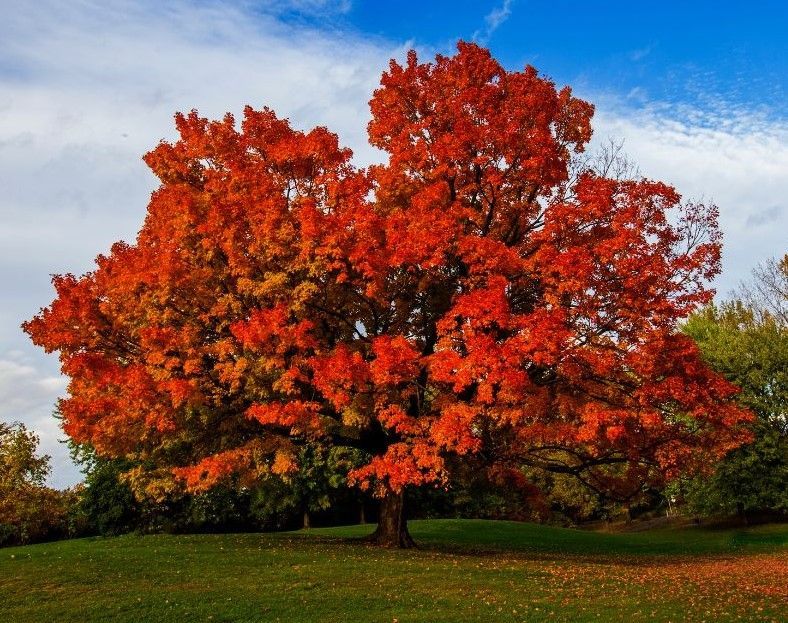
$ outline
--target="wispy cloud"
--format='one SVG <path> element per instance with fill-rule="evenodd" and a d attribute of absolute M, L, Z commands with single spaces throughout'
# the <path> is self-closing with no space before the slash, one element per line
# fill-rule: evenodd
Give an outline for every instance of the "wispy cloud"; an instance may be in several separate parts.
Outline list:
<path fill-rule="evenodd" d="M 511 14 L 511 7 L 514 0 L 504 0 L 501 4 L 493 8 L 484 18 L 484 27 L 474 32 L 473 36 L 473 40 L 482 44 L 486 44 L 494 32 L 508 19 Z"/>
<path fill-rule="evenodd" d="M 643 59 L 648 56 L 651 52 L 654 46 L 650 43 L 649 45 L 630 51 L 628 55 L 631 61 L 637 62 Z"/>
<path fill-rule="evenodd" d="M 350 11 L 353 5 L 352 0 L 270 0 L 259 8 L 276 13 L 291 11 L 296 11 L 308 13 L 320 13 L 329 12 L 346 13 Z"/>
<path fill-rule="evenodd" d="M 749 227 L 759 227 L 771 224 L 779 220 L 783 214 L 783 206 L 775 205 L 749 215 L 746 220 L 745 224 Z"/>

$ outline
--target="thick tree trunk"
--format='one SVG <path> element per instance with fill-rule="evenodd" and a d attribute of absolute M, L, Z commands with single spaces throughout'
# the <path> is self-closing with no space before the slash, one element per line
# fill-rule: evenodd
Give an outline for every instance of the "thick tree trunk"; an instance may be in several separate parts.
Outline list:
<path fill-rule="evenodd" d="M 380 502 L 377 530 L 369 537 L 372 542 L 383 547 L 398 548 L 406 548 L 415 547 L 415 543 L 409 533 L 404 513 L 404 492 L 396 493 L 389 492 Z"/>
<path fill-rule="evenodd" d="M 303 529 L 307 529 L 311 528 L 311 524 L 309 512 L 308 510 L 304 510 L 303 515 Z"/>

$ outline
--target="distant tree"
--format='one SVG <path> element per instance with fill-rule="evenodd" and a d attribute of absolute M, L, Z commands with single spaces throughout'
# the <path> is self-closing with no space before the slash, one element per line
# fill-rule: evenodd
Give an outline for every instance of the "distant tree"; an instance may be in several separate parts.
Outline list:
<path fill-rule="evenodd" d="M 770 258 L 754 268 L 750 279 L 741 283 L 736 293 L 736 298 L 740 300 L 748 307 L 762 317 L 771 317 L 783 327 L 788 326 L 788 253 L 781 258 Z"/>
<path fill-rule="evenodd" d="M 128 482 L 154 500 L 182 487 L 197 493 L 229 480 L 248 488 L 270 475 L 297 474 L 300 448 L 314 442 L 361 450 L 367 461 L 349 474 L 349 481 L 381 498 L 375 542 L 389 546 L 410 546 L 403 505 L 406 487 L 445 485 L 450 476 L 446 461 L 482 453 L 504 473 L 525 464 L 578 477 L 597 488 L 638 490 L 643 480 L 658 479 L 687 463 L 708 461 L 741 442 L 739 427 L 749 414 L 731 401 L 736 389 L 702 363 L 693 341 L 676 331 L 676 323 L 711 298 L 705 283 L 719 271 L 720 246 L 715 207 L 684 202 L 670 185 L 643 179 L 616 179 L 628 170 L 612 157 L 609 170 L 572 165 L 590 139 L 593 107 L 529 68 L 508 72 L 482 47 L 461 42 L 455 55 L 421 63 L 412 50 L 403 64 L 392 60 L 371 100 L 370 143 L 386 154 L 385 164 L 359 170 L 329 130 L 297 131 L 270 110 L 246 109 L 239 128 L 231 114 L 214 123 L 193 113 L 176 117 L 179 140 L 160 144 L 144 158 L 160 181 L 135 244 L 116 243 L 91 274 L 55 276 L 56 300 L 23 327 L 47 351 L 58 351 L 70 385 L 61 407 L 64 431 L 78 442 L 90 442 L 101 455 L 134 460 Z"/>
<path fill-rule="evenodd" d="M 68 510 L 65 495 L 44 485 L 50 470 L 49 455 L 37 455 L 39 437 L 20 423 L 11 424 L 0 422 L 0 544 L 11 543 L 23 543 L 61 535 L 67 531 Z"/>
<path fill-rule="evenodd" d="M 94 456 L 91 460 L 83 463 L 84 483 L 79 502 L 79 509 L 86 518 L 90 531 L 102 535 L 114 535 L 126 533 L 142 527 L 143 515 L 142 503 L 136 500 L 132 491 L 128 484 L 124 482 L 122 476 L 131 466 L 128 461 L 121 459 L 104 459 Z"/>
<path fill-rule="evenodd" d="M 586 486 L 576 478 L 571 475 L 550 472 L 526 467 L 524 471 L 526 476 L 539 490 L 545 499 L 543 503 L 553 511 L 553 517 L 558 521 L 577 523 L 600 518 L 609 514 L 609 504 L 595 491 Z"/>
<path fill-rule="evenodd" d="M 298 470 L 284 475 L 270 474 L 263 478 L 253 490 L 252 510 L 255 516 L 271 527 L 284 527 L 292 516 L 299 515 L 303 529 L 311 527 L 311 514 L 329 510 L 339 502 L 351 502 L 346 495 L 348 474 L 363 463 L 363 454 L 354 448 L 325 446 L 320 444 L 308 444 L 301 449 L 297 458 Z M 357 495 L 356 506 L 360 503 Z"/>
<path fill-rule="evenodd" d="M 82 531 L 90 534 L 115 535 L 131 532 L 188 532 L 221 531 L 255 528 L 256 524 L 249 511 L 251 493 L 239 490 L 226 486 L 217 486 L 207 491 L 190 495 L 178 490 L 154 499 L 149 497 L 138 499 L 129 484 L 127 474 L 135 468 L 133 463 L 124 459 L 110 459 L 98 456 L 89 445 L 72 446 L 72 456 L 82 467 L 84 482 L 79 491 L 73 511 L 82 521 Z"/>
<path fill-rule="evenodd" d="M 28 430 L 23 423 L 9 423 L 0 422 L 0 491 L 7 492 L 19 491 L 31 487 L 42 487 L 50 471 L 50 455 L 37 455 L 39 440 L 38 435 Z"/>
<path fill-rule="evenodd" d="M 754 437 L 752 442 L 732 451 L 717 465 L 713 474 L 688 482 L 686 493 L 693 509 L 700 513 L 733 513 L 746 514 L 759 511 L 788 513 L 788 317 L 785 313 L 788 308 L 788 254 L 781 261 L 771 260 L 755 269 L 751 280 L 741 286 L 737 293 L 741 298 L 715 306 L 710 306 L 691 316 L 684 328 L 685 332 L 696 340 L 707 363 L 741 388 L 739 400 L 758 416 L 750 426 Z"/>

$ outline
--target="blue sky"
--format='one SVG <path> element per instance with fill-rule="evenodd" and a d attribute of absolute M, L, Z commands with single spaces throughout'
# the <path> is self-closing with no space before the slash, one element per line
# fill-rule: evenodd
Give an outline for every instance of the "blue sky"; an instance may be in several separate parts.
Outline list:
<path fill-rule="evenodd" d="M 712 200 L 719 206 L 724 239 L 723 272 L 713 285 L 724 296 L 759 262 L 785 252 L 788 234 L 788 2 L 605 2 L 502 0 L 483 2 L 365 2 L 361 0 L 272 0 L 265 2 L 218 0 L 0 0 L 0 281 L 0 420 L 22 420 L 39 433 L 43 450 L 53 456 L 52 484 L 63 487 L 79 480 L 51 414 L 56 399 L 66 388 L 55 356 L 41 353 L 18 327 L 53 298 L 49 274 L 90 270 L 94 258 L 118 239 L 133 240 L 156 182 L 140 158 L 162 138 L 173 138 L 172 113 L 196 108 L 209 118 L 267 104 L 301 129 L 323 124 L 336 132 L 363 166 L 381 158 L 366 142 L 367 102 L 390 58 L 401 58 L 412 47 L 424 58 L 451 53 L 458 38 L 484 43 L 511 70 L 528 63 L 597 105 L 592 150 L 608 139 L 619 140 L 645 176 L 674 184 L 685 197 Z"/>
<path fill-rule="evenodd" d="M 488 46 L 499 60 L 512 69 L 531 63 L 557 81 L 585 89 L 610 92 L 630 99 L 635 104 L 653 100 L 703 104 L 722 99 L 731 104 L 768 108 L 772 114 L 785 115 L 788 110 L 785 98 L 788 75 L 788 3 L 781 1 L 748 2 L 702 1 L 630 2 L 614 1 L 585 3 L 574 0 L 519 0 L 484 2 L 462 0 L 451 2 L 371 2 L 335 3 L 334 9 L 315 14 L 314 4 L 291 8 L 280 13 L 285 21 L 358 32 L 363 36 L 395 41 L 409 41 L 418 46 L 450 54 L 456 39 L 477 40 Z"/>

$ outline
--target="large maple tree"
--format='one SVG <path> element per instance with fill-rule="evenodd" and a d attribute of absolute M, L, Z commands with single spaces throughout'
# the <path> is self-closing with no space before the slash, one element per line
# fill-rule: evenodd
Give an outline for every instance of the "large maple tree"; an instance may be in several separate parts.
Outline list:
<path fill-rule="evenodd" d="M 676 331 L 677 321 L 711 298 L 706 284 L 719 270 L 720 247 L 715 208 L 683 203 L 670 185 L 644 179 L 612 179 L 577 163 L 591 135 L 593 107 L 529 68 L 508 72 L 484 48 L 460 42 L 456 55 L 421 64 L 412 51 L 403 65 L 392 61 L 371 101 L 370 143 L 387 155 L 384 164 L 360 170 L 327 128 L 298 132 L 270 110 L 245 109 L 240 129 L 231 115 L 213 122 L 192 113 L 175 117 L 180 140 L 161 143 L 144 158 L 160 181 L 135 244 L 117 243 L 89 274 L 55 276 L 56 300 L 23 327 L 38 345 L 59 353 L 70 388 L 59 406 L 66 434 L 108 456 L 124 456 L 137 462 L 129 481 L 148 495 L 162 495 L 179 486 L 198 492 L 230 477 L 244 485 L 268 473 L 289 474 L 302 443 L 351 445 L 364 451 L 365 463 L 350 474 L 351 483 L 370 489 L 382 500 L 376 540 L 385 545 L 409 545 L 401 494 L 407 486 L 446 484 L 448 459 L 475 456 L 499 470 L 529 465 L 575 475 L 596 488 L 629 487 L 737 446 L 747 413 L 730 401 L 736 389 L 702 364 L 692 340 Z"/>

